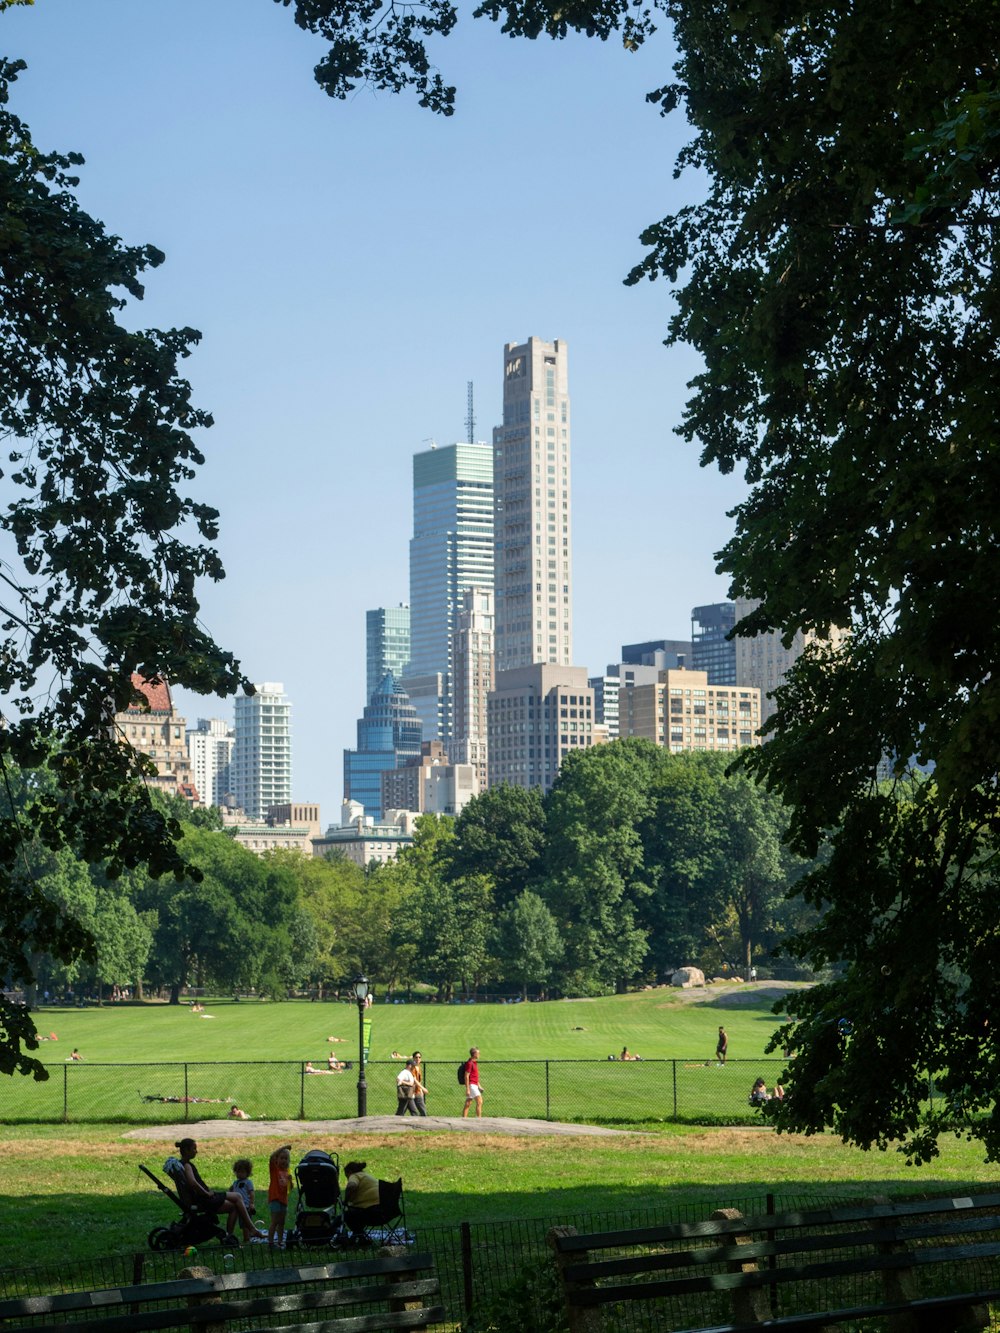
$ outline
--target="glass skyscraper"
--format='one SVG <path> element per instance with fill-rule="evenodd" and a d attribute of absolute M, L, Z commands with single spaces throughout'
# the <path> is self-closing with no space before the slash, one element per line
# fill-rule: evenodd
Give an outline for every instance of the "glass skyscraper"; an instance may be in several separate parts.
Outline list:
<path fill-rule="evenodd" d="M 692 608 L 692 669 L 706 671 L 709 685 L 735 685 L 737 681 L 737 648 L 735 640 L 727 640 L 727 634 L 734 628 L 736 621 L 736 607 L 734 602 L 727 601 Z"/>
<path fill-rule="evenodd" d="M 447 748 L 451 732 L 452 696 L 452 641 L 466 590 L 473 587 L 492 592 L 494 561 L 493 509 L 493 449 L 486 443 L 458 443 L 444 447 L 434 447 L 413 456 L 413 535 L 410 545 L 410 658 L 402 683 L 410 691 L 424 727 L 424 740 L 440 739 Z"/>
<path fill-rule="evenodd" d="M 419 758 L 421 751 L 422 727 L 416 712 L 407 695 L 391 674 L 387 672 L 357 723 L 357 750 L 344 750 L 344 785 L 345 799 L 358 802 L 364 806 L 366 816 L 378 821 L 382 818 L 381 774 L 385 771 L 401 767 L 411 758 Z"/>
<path fill-rule="evenodd" d="M 378 608 L 366 611 L 366 698 L 369 702 L 388 672 L 396 679 L 401 679 L 410 657 L 410 609 L 404 603 L 392 608 Z"/>

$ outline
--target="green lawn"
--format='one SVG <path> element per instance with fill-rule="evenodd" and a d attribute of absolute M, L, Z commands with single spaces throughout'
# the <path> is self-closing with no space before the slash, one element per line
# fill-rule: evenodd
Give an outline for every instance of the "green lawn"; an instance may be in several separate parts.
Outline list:
<path fill-rule="evenodd" d="M 725 985 L 706 988 L 703 1002 L 694 1001 L 669 988 L 606 998 L 509 1005 L 376 1004 L 372 1010 L 372 1060 L 388 1059 L 394 1049 L 406 1053 L 419 1048 L 427 1060 L 458 1061 L 473 1043 L 481 1048 L 483 1060 L 603 1058 L 625 1046 L 646 1058 L 709 1059 L 714 1052 L 718 1025 L 727 1026 L 731 1058 L 758 1058 L 778 1020 L 769 1011 L 766 985 L 751 986 Z M 79 1009 L 45 1008 L 36 1015 L 40 1033 L 55 1033 L 59 1041 L 43 1043 L 39 1053 L 45 1062 L 63 1063 L 75 1046 L 88 1061 L 162 1062 L 212 1060 L 324 1060 L 332 1048 L 349 1058 L 358 1052 L 357 1008 L 351 1003 L 265 1002 L 206 1001 L 206 1015 L 192 1014 L 187 1007 L 151 1004 Z M 331 1034 L 345 1039 L 331 1047 L 326 1040 Z"/>

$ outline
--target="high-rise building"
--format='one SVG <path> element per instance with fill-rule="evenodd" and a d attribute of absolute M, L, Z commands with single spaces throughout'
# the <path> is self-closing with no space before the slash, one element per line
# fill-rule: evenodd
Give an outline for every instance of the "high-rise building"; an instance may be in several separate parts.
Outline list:
<path fill-rule="evenodd" d="M 690 641 L 665 640 L 656 640 L 637 644 L 623 645 L 621 651 L 621 659 L 624 664 L 656 668 L 657 670 L 682 669 L 691 666 L 692 645 Z"/>
<path fill-rule="evenodd" d="M 499 673 L 496 686 L 489 698 L 489 786 L 505 783 L 526 787 L 541 787 L 546 793 L 555 781 L 561 761 L 567 754 L 593 745 L 594 691 L 588 686 L 585 668 L 540 663 Z"/>
<path fill-rule="evenodd" d="M 397 607 L 372 609 L 366 612 L 366 699 L 370 700 L 386 674 L 390 673 L 397 679 L 401 679 L 410 657 L 410 608 L 401 602 Z"/>
<path fill-rule="evenodd" d="M 206 805 L 222 806 L 232 791 L 230 767 L 235 740 L 235 730 L 225 719 L 198 719 L 196 726 L 186 730 L 186 744 L 194 782 Z"/>
<path fill-rule="evenodd" d="M 281 682 L 256 683 L 253 696 L 236 696 L 234 716 L 235 741 L 230 768 L 232 793 L 238 806 L 254 819 L 262 818 L 269 806 L 292 801 L 292 785 L 291 704 Z"/>
<path fill-rule="evenodd" d="M 493 451 L 486 443 L 457 443 L 420 452 L 413 458 L 413 535 L 410 545 L 410 656 L 402 680 L 422 720 L 425 739 L 440 739 L 448 746 L 451 730 L 452 697 L 451 680 L 453 637 L 464 592 L 471 587 L 492 591 L 494 574 L 493 496 Z M 437 675 L 441 677 L 436 698 L 432 693 Z"/>
<path fill-rule="evenodd" d="M 493 687 L 494 673 L 494 621 L 492 592 L 479 588 L 470 588 L 465 592 L 453 641 L 452 674 L 452 723 L 449 755 L 454 764 L 471 764 L 476 771 L 479 791 L 485 791 L 488 783 L 488 695 Z"/>
<path fill-rule="evenodd" d="M 735 641 L 736 653 L 736 678 L 738 684 L 756 687 L 761 692 L 761 726 L 776 712 L 775 700 L 769 697 L 782 682 L 786 673 L 811 642 L 819 641 L 819 635 L 797 631 L 788 649 L 783 645 L 780 631 L 775 630 L 752 637 L 737 637 Z M 742 620 L 760 605 L 759 600 L 742 598 L 735 601 L 735 619 L 737 623 Z M 843 632 L 834 628 L 828 641 L 834 648 L 843 642 Z"/>
<path fill-rule="evenodd" d="M 573 646 L 570 481 L 570 412 L 567 345 L 562 341 L 548 342 L 532 337 L 524 344 L 507 344 L 504 355 L 503 424 L 494 429 L 496 670 L 500 672 L 540 663 L 571 665 Z"/>
<path fill-rule="evenodd" d="M 355 802 L 364 807 L 365 816 L 378 822 L 382 816 L 381 776 L 383 772 L 402 766 L 406 761 L 420 756 L 422 733 L 420 720 L 404 689 L 388 672 L 364 710 L 357 724 L 357 749 L 344 751 L 344 779 L 345 801 Z"/>
<path fill-rule="evenodd" d="M 619 736 L 619 695 L 621 683 L 618 677 L 609 670 L 608 674 L 588 678 L 588 686 L 592 689 L 594 696 L 594 723 L 606 729 L 606 738 L 611 741 Z"/>
<path fill-rule="evenodd" d="M 146 776 L 146 783 L 168 793 L 179 795 L 193 805 L 201 803 L 202 798 L 194 781 L 185 740 L 186 724 L 173 705 L 169 687 L 165 679 L 155 683 L 134 672 L 131 679 L 133 690 L 139 698 L 122 713 L 116 714 L 115 723 L 118 735 L 136 751 L 144 754 L 156 764 L 156 776 Z"/>
<path fill-rule="evenodd" d="M 381 778 L 383 811 L 404 810 L 412 812 L 456 816 L 479 793 L 475 771 L 470 764 L 450 764 L 439 741 L 423 742 L 419 758 L 407 760 L 404 766 L 383 772 Z"/>
<path fill-rule="evenodd" d="M 694 607 L 692 611 L 692 669 L 706 671 L 710 685 L 733 685 L 737 684 L 736 665 L 736 642 L 726 638 L 736 623 L 736 607 L 734 602 L 728 601 Z"/>
<path fill-rule="evenodd" d="M 759 735 L 761 701 L 759 689 L 736 686 L 710 686 L 706 672 L 680 669 L 659 672 L 659 680 L 653 684 L 637 684 L 621 689 L 619 697 L 619 735 L 643 737 L 674 752 L 705 750 L 727 751 L 760 743 Z"/>

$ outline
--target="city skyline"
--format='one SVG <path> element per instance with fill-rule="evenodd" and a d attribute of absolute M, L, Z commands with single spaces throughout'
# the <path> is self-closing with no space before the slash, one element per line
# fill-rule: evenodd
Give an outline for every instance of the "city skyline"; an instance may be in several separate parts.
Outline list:
<path fill-rule="evenodd" d="M 412 456 L 423 448 L 466 440 L 467 381 L 475 382 L 476 439 L 488 442 L 503 419 L 499 362 L 505 344 L 531 335 L 564 339 L 573 352 L 573 661 L 597 675 L 626 642 L 688 636 L 691 608 L 727 596 L 712 558 L 732 534 L 726 512 L 745 494 L 741 479 L 699 469 L 696 449 L 674 436 L 698 362 L 687 350 L 662 347 L 672 307 L 668 283 L 623 287 L 623 277 L 643 253 L 638 232 L 701 190 L 697 181 L 671 181 L 673 155 L 689 136 L 682 116 L 661 118 L 644 93 L 670 79 L 672 50 L 666 29 L 635 55 L 586 39 L 516 44 L 464 13 L 453 37 L 435 46 L 434 57 L 459 89 L 456 114 L 443 122 L 404 97 L 359 95 L 334 103 L 313 84 L 312 69 L 324 50 L 279 6 L 234 0 L 143 7 L 120 0 L 48 0 L 2 15 L 11 54 L 29 63 L 12 90 L 11 110 L 26 119 L 40 148 L 81 151 L 80 202 L 127 242 L 156 244 L 168 258 L 146 277 L 146 300 L 124 317 L 147 327 L 193 326 L 204 338 L 182 368 L 216 425 L 197 440 L 207 457 L 189 491 L 221 512 L 219 549 L 228 578 L 199 586 L 203 625 L 238 656 L 249 679 L 282 681 L 293 704 L 294 799 L 320 802 L 325 824 L 338 817 L 344 748 L 352 745 L 366 693 L 366 610 L 407 602 Z M 525 229 L 524 138 L 530 125 L 549 148 L 555 218 L 543 242 L 537 222 Z M 176 701 L 185 718 L 233 718 L 233 702 L 177 690 Z"/>

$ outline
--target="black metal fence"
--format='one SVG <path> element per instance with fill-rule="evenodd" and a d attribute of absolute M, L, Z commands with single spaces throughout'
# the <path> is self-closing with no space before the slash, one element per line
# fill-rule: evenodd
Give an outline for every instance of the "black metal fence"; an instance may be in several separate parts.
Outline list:
<path fill-rule="evenodd" d="M 19 1078 L 0 1080 L 0 1122 L 180 1123 L 228 1117 L 235 1106 L 254 1120 L 329 1120 L 351 1118 L 357 1114 L 357 1066 L 334 1073 L 322 1068 L 311 1073 L 303 1062 L 213 1062 L 119 1064 L 84 1062 L 46 1066 L 51 1077 L 41 1083 Z M 771 1088 L 784 1067 L 780 1060 L 718 1061 L 658 1060 L 535 1060 L 480 1063 L 485 1115 L 570 1121 L 625 1123 L 656 1121 L 726 1124 L 752 1123 L 760 1114 L 749 1102 L 751 1087 L 759 1075 Z M 457 1080 L 457 1063 L 432 1062 L 424 1064 L 428 1114 L 460 1115 L 466 1100 Z M 368 1113 L 382 1114 L 395 1112 L 397 1063 L 379 1061 L 366 1065 Z"/>
<path fill-rule="evenodd" d="M 516 1220 L 418 1228 L 412 1233 L 415 1245 L 434 1256 L 451 1327 L 477 1333 L 550 1327 L 541 1308 L 549 1291 L 557 1302 L 555 1271 L 545 1237 L 551 1226 L 570 1224 L 582 1232 L 706 1220 L 717 1206 L 735 1207 L 745 1214 L 848 1205 L 864 1196 L 800 1192 L 749 1192 L 745 1186 L 738 1193 L 644 1208 Z M 11 1298 L 51 1292 L 91 1290 L 170 1279 L 190 1261 L 178 1254 L 135 1250 L 86 1263 L 49 1265 L 0 1271 L 0 1297 Z M 222 1272 L 224 1268 L 257 1269 L 338 1258 L 341 1252 L 309 1250 L 273 1253 L 265 1246 L 236 1248 L 224 1262 L 225 1247 L 205 1246 L 196 1261 Z M 656 1333 L 665 1326 L 663 1309 L 624 1305 L 617 1312 L 612 1327 L 625 1333 Z M 982 1291 L 997 1287 L 996 1263 L 983 1261 L 970 1281 Z M 844 1285 L 829 1293 L 830 1306 L 844 1301 Z M 727 1312 L 719 1299 L 718 1317 L 725 1321 Z M 823 1293 L 811 1292 L 822 1308 Z M 991 1329 L 1000 1327 L 994 1316 Z"/>

